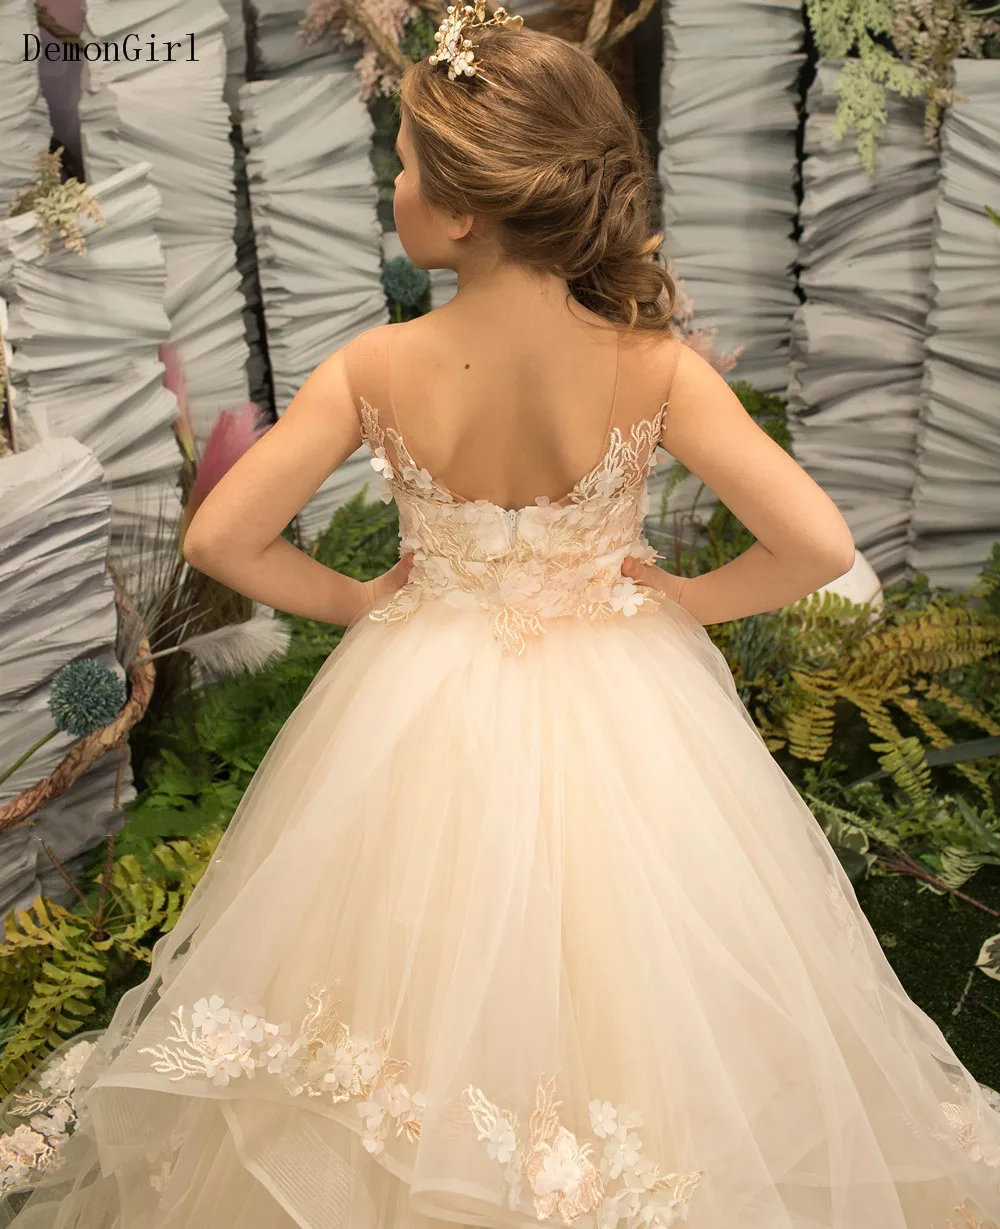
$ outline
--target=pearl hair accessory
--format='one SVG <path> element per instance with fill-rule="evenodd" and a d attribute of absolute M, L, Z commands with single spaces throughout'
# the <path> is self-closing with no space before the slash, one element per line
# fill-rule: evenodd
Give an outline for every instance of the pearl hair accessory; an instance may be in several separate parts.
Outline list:
<path fill-rule="evenodd" d="M 470 76 L 483 75 L 475 60 L 472 42 L 465 36 L 466 32 L 476 29 L 498 26 L 514 29 L 522 27 L 524 19 L 518 15 L 510 15 L 502 6 L 498 6 L 490 20 L 485 20 L 486 9 L 484 0 L 475 0 L 474 4 L 453 4 L 448 7 L 446 17 L 435 34 L 438 49 L 427 58 L 431 64 L 447 63 L 449 79 L 454 80 L 463 75 Z"/>

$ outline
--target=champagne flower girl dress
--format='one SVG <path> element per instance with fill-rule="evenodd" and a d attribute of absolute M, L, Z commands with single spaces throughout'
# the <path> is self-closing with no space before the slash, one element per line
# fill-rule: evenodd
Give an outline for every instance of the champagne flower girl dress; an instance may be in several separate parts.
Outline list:
<path fill-rule="evenodd" d="M 351 379 L 364 440 L 399 509 L 402 551 L 416 551 L 409 583 L 356 618 L 269 750 L 178 926 L 157 942 L 148 981 L 127 993 L 83 1073 L 81 1118 L 56 1167 L 13 1221 L 17 1229 L 427 1229 L 545 1225 L 625 1229 L 975 1229 L 1000 1219 L 1000 1134 L 991 1100 L 896 978 L 822 829 L 772 758 L 738 697 L 728 665 L 699 622 L 661 592 L 622 579 L 623 556 L 654 557 L 641 529 L 670 389 L 645 406 L 614 409 L 603 455 L 566 497 L 513 510 L 459 496 L 412 459 L 380 363 L 357 363 Z"/>

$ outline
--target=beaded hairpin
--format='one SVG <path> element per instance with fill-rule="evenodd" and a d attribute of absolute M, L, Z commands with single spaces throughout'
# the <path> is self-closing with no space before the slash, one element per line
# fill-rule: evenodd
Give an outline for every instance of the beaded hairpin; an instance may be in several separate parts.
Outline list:
<path fill-rule="evenodd" d="M 485 0 L 475 0 L 474 4 L 453 4 L 448 7 L 446 16 L 435 34 L 438 49 L 427 58 L 431 64 L 448 63 L 448 77 L 454 81 L 459 75 L 474 76 L 483 74 L 475 60 L 473 44 L 465 35 L 475 29 L 500 26 L 513 29 L 523 27 L 522 16 L 509 14 L 502 6 L 497 7 L 490 20 L 485 20 Z"/>

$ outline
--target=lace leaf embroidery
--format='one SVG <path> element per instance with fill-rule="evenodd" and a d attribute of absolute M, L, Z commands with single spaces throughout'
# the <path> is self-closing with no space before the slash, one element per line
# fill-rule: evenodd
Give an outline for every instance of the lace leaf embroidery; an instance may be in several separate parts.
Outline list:
<path fill-rule="evenodd" d="M 567 1227 L 594 1212 L 598 1229 L 614 1229 L 624 1219 L 627 1229 L 667 1229 L 687 1218 L 690 1202 L 706 1171 L 698 1170 L 688 1174 L 662 1174 L 655 1162 L 641 1156 L 641 1140 L 634 1129 L 642 1125 L 642 1116 L 626 1107 L 595 1100 L 589 1106 L 592 1129 L 596 1138 L 604 1141 L 600 1163 L 594 1163 L 595 1143 L 581 1141 L 560 1122 L 555 1091 L 556 1076 L 540 1078 L 525 1140 L 517 1115 L 492 1103 L 481 1089 L 469 1085 L 462 1094 L 480 1140 L 486 1142 L 487 1154 L 501 1165 L 510 1209 L 519 1210 L 525 1180 L 530 1186 L 535 1216 L 541 1221 L 557 1218 Z M 610 1189 L 615 1182 L 621 1183 L 618 1190 Z"/>
<path fill-rule="evenodd" d="M 384 1150 L 384 1141 L 390 1129 L 412 1143 L 419 1137 L 426 1099 L 423 1093 L 411 1093 L 399 1079 L 409 1068 L 409 1063 L 389 1057 L 390 1034 L 385 1028 L 374 1041 L 365 1033 L 355 1033 L 339 1016 L 330 988 L 314 986 L 307 997 L 307 1009 L 297 1036 L 290 1040 L 290 1023 L 275 1024 L 265 1019 L 265 1007 L 238 1003 L 229 1005 L 217 994 L 194 1003 L 189 1024 L 182 1005 L 170 1014 L 171 1034 L 162 1044 L 140 1048 L 139 1053 L 151 1055 L 153 1071 L 168 1075 L 172 1083 L 195 1076 L 223 1086 L 242 1076 L 252 1080 L 258 1072 L 275 1076 L 292 1096 L 328 1097 L 332 1104 L 353 1102 L 363 1123 L 362 1143 L 374 1155 Z"/>
<path fill-rule="evenodd" d="M 663 606 L 666 595 L 622 577 L 620 565 L 627 553 L 647 563 L 659 557 L 642 535 L 641 526 L 648 509 L 647 476 L 653 469 L 666 403 L 654 417 L 634 423 L 627 437 L 615 426 L 602 459 L 559 504 L 542 497 L 522 509 L 505 509 L 486 500 L 461 500 L 414 462 L 399 431 L 381 426 L 376 409 L 361 399 L 362 433 L 372 452 L 372 465 L 384 478 L 382 498 L 387 502 L 395 495 L 400 511 L 401 550 L 415 552 L 408 583 L 368 612 L 374 622 L 406 621 L 425 600 L 440 598 L 457 605 L 478 605 L 491 613 L 491 632 L 505 650 L 522 655 L 528 638 L 544 632 L 546 619 L 571 615 L 600 623 L 614 616 L 631 617 L 644 607 Z"/>

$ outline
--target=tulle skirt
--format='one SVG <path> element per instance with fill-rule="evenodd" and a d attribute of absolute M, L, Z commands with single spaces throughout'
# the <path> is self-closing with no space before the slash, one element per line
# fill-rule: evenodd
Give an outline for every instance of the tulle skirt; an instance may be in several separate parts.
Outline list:
<path fill-rule="evenodd" d="M 893 972 L 822 829 L 771 757 L 737 695 L 727 663 L 701 626 L 672 602 L 597 626 L 576 618 L 555 619 L 515 658 L 488 635 L 485 615 L 437 602 L 397 625 L 356 620 L 270 748 L 178 926 L 157 943 L 149 980 L 126 995 L 84 1073 L 81 1120 L 56 1169 L 13 1222 L 20 1229 L 435 1229 L 445 1226 L 576 1225 L 604 1229 L 687 1225 L 691 1229 L 965 1229 L 1000 1221 L 1000 1114 Z"/>

